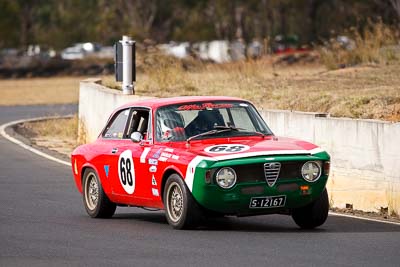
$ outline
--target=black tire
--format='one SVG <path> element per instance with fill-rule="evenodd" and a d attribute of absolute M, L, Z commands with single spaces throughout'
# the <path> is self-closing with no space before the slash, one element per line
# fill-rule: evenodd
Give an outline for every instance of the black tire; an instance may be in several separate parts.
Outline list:
<path fill-rule="evenodd" d="M 295 222 L 300 228 L 305 229 L 312 229 L 317 227 L 323 224 L 326 220 L 328 216 L 329 208 L 329 201 L 328 196 L 326 188 L 319 197 L 318 199 L 304 207 L 292 210 L 292 217 Z"/>
<path fill-rule="evenodd" d="M 169 224 L 175 229 L 190 229 L 196 227 L 200 223 L 203 218 L 200 208 L 189 190 L 181 177 L 177 174 L 171 174 L 168 178 L 166 182 L 165 187 L 163 194 L 163 199 L 165 208 L 165 212 L 166 218 Z"/>
<path fill-rule="evenodd" d="M 115 212 L 116 208 L 116 204 L 110 201 L 103 189 L 100 181 L 96 172 L 92 169 L 86 169 L 84 173 L 83 180 L 83 200 L 84 206 L 88 214 L 93 218 L 109 218 L 113 216 Z"/>

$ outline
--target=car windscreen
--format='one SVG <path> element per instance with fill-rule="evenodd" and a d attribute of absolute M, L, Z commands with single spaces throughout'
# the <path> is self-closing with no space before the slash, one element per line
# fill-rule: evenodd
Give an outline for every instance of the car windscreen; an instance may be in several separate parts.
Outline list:
<path fill-rule="evenodd" d="M 156 141 L 181 141 L 193 138 L 200 138 L 198 139 L 221 137 L 248 136 L 255 135 L 271 135 L 272 133 L 260 116 L 256 110 L 250 103 L 242 101 L 218 101 L 212 102 L 208 101 L 204 102 L 188 103 L 165 106 L 158 109 L 156 113 Z"/>

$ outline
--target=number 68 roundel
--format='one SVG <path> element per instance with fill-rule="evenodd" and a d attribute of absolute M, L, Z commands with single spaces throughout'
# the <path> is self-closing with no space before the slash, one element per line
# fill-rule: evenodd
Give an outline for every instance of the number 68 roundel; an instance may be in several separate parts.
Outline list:
<path fill-rule="evenodd" d="M 126 150 L 120 155 L 118 163 L 118 173 L 120 182 L 125 191 L 129 194 L 133 194 L 135 189 L 135 178 L 134 165 L 132 157 L 132 153 L 130 150 Z"/>
<path fill-rule="evenodd" d="M 250 147 L 246 145 L 240 144 L 222 144 L 218 145 L 210 146 L 204 149 L 206 152 L 211 153 L 219 154 L 230 153 L 237 153 L 245 151 L 250 149 Z"/>

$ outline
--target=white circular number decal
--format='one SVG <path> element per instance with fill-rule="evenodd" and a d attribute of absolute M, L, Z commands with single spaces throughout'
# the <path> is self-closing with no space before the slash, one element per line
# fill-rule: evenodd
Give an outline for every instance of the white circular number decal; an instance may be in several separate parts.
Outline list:
<path fill-rule="evenodd" d="M 133 194 L 133 193 L 135 189 L 135 178 L 134 165 L 132 157 L 132 153 L 130 150 L 126 150 L 120 155 L 118 163 L 118 173 L 121 184 L 125 191 L 129 194 Z"/>
<path fill-rule="evenodd" d="M 238 144 L 222 144 L 220 145 L 216 145 L 205 148 L 204 151 L 210 153 L 218 153 L 222 154 L 229 153 L 236 153 L 248 150 L 250 147 L 246 145 Z"/>

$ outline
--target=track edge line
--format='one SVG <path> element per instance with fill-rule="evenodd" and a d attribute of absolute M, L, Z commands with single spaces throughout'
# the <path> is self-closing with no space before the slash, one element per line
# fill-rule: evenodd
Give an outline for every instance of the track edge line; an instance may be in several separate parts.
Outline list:
<path fill-rule="evenodd" d="M 48 116 L 32 118 L 28 119 L 24 119 L 12 121 L 1 125 L 0 128 L 0 132 L 1 136 L 2 136 L 9 141 L 33 153 L 43 157 L 47 159 L 67 166 L 72 166 L 70 162 L 65 161 L 52 156 L 32 147 L 13 137 L 6 133 L 6 128 L 22 123 L 27 122 L 37 121 L 49 119 L 64 118 L 69 118 L 73 116 L 71 113 L 70 115 L 60 116 Z"/>
<path fill-rule="evenodd" d="M 400 222 L 387 221 L 379 219 L 370 218 L 353 215 L 348 214 L 344 214 L 331 211 L 330 210 L 329 215 L 332 215 L 337 216 L 350 218 L 362 220 L 374 222 L 384 223 L 389 224 L 396 225 L 400 226 Z"/>

